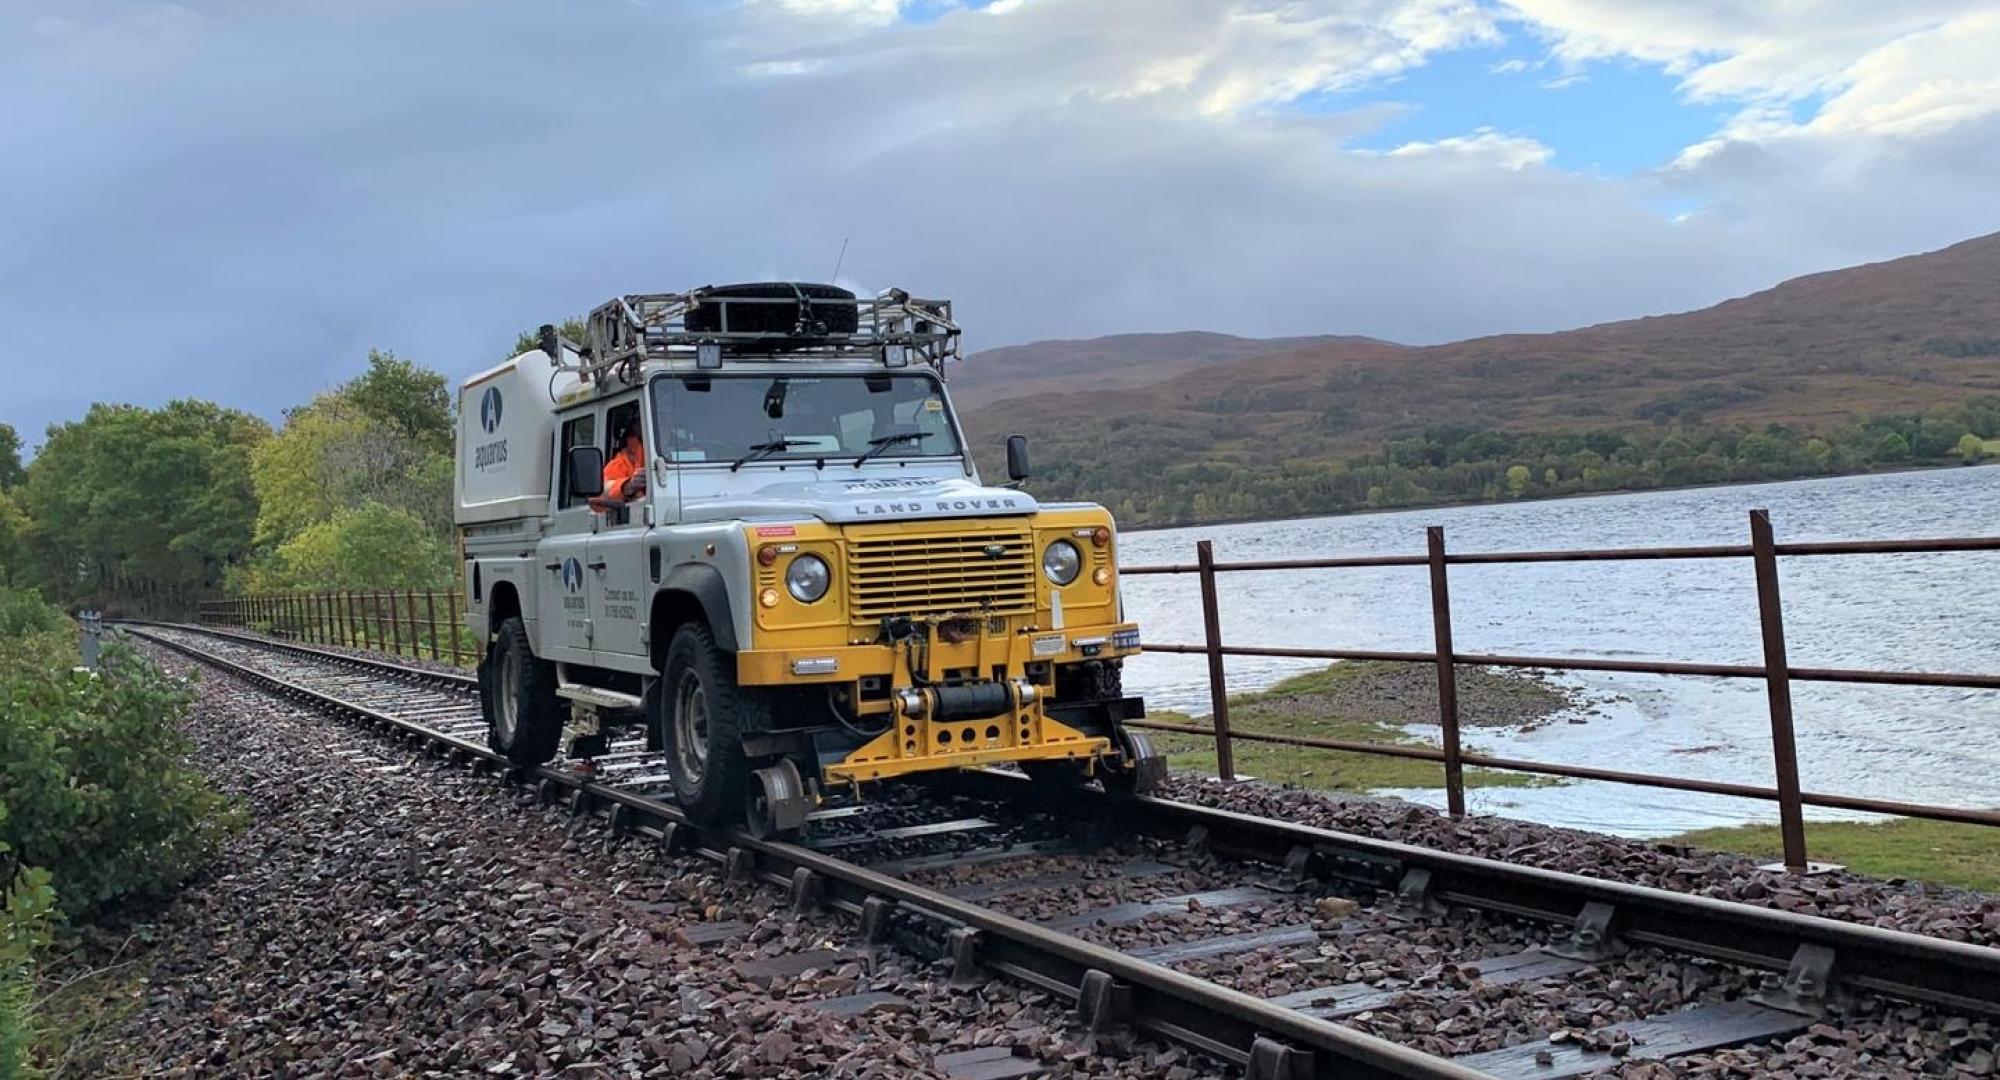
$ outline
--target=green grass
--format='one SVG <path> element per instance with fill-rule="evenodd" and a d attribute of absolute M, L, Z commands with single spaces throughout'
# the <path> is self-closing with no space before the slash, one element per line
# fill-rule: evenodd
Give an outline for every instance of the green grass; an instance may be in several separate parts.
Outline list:
<path fill-rule="evenodd" d="M 1857 872 L 1887 878 L 1902 878 L 2000 893 L 2000 828 L 1910 819 L 1896 819 L 1880 823 L 1807 823 L 1806 830 L 1807 851 L 1812 861 L 1840 863 Z M 1674 838 L 1675 842 L 1776 860 L 1782 853 L 1777 826 L 1757 825 L 1695 831 Z"/>
<path fill-rule="evenodd" d="M 1351 690 L 1355 681 L 1376 675 L 1390 665 L 1350 662 L 1287 679 L 1260 693 L 1231 696 L 1230 721 L 1234 730 L 1408 746 L 1429 745 L 1393 723 L 1341 716 L 1323 698 Z M 1270 782 L 1331 791 L 1368 791 L 1389 788 L 1443 788 L 1444 777 L 1442 764 L 1413 759 L 1239 740 L 1233 741 L 1235 773 Z M 1173 769 L 1215 776 L 1217 768 L 1213 739 L 1192 735 L 1152 733 Z M 1466 769 L 1466 787 L 1537 787 L 1557 783 L 1549 778 L 1498 771 Z M 1152 719 L 1208 727 L 1209 719 L 1156 711 Z"/>

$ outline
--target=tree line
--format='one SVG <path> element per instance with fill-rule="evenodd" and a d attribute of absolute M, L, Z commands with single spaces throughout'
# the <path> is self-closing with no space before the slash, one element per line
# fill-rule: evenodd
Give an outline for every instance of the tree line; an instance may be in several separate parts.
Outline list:
<path fill-rule="evenodd" d="M 1247 439 L 1226 421 L 1201 418 L 1171 426 L 1119 418 L 1099 427 L 1052 432 L 1037 445 L 1034 494 L 1051 499 L 1093 499 L 1109 506 L 1124 525 L 1178 525 L 1713 484 L 1778 480 L 1856 473 L 1894 467 L 1979 462 L 2000 452 L 2000 397 L 1985 397 L 1939 415 L 1880 416 L 1818 432 L 1778 423 L 1755 429 L 1666 425 L 1559 433 L 1508 432 L 1447 425 L 1430 427 L 1360 454 L 1333 456 L 1320 445 L 1280 436 Z"/>
<path fill-rule="evenodd" d="M 110 404 L 93 405 L 82 419 L 52 426 L 33 461 L 22 467 L 18 433 L 0 424 L 0 585 L 34 586 L 56 603 L 138 613 L 182 613 L 203 597 L 281 590 L 442 586 L 455 578 L 451 532 L 453 405 L 445 377 L 385 351 L 372 351 L 365 373 L 284 413 L 282 426 L 203 400 L 176 400 L 156 409 Z"/>
<path fill-rule="evenodd" d="M 143 613 L 184 613 L 202 598 L 294 590 L 444 587 L 456 578 L 451 518 L 453 402 L 445 377 L 386 351 L 371 351 L 366 372 L 285 412 L 280 426 L 214 403 L 182 399 L 156 409 L 99 403 L 79 420 L 53 426 L 25 469 L 18 434 L 0 424 L 0 584 L 32 585 L 59 603 Z M 2000 397 L 1986 397 L 1937 415 L 1874 417 L 1825 431 L 1775 424 L 1753 429 L 1679 423 L 1564 433 L 1509 432 L 1447 425 L 1424 428 L 1360 454 L 1336 455 L 1334 437 L 1260 434 L 1241 430 L 1228 417 L 1183 417 L 1171 424 L 1128 418 L 1052 431 L 1039 441 L 1031 490 L 1044 498 L 1102 501 L 1127 525 L 1171 525 L 1843 474 L 1905 465 L 1977 462 L 2000 450 Z"/>

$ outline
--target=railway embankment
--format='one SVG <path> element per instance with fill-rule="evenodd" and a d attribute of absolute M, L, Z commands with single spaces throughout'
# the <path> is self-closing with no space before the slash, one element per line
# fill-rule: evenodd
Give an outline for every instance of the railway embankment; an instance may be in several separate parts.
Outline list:
<path fill-rule="evenodd" d="M 911 959 L 899 946 L 867 949 L 845 919 L 796 914 L 781 890 L 735 883 L 705 858 L 665 855 L 652 843 L 605 844 L 607 822 L 580 799 L 556 810 L 531 786 L 503 787 L 391 737 L 301 709 L 221 674 L 203 679 L 189 728 L 200 766 L 243 800 L 253 822 L 216 867 L 152 926 L 151 988 L 110 1071 L 146 1074 L 712 1076 L 1238 1076 L 1240 1071 L 1115 1027 L 1087 1036 L 1065 998 Z M 1993 1021 L 1868 995 L 1830 1001 L 1812 1020 L 1754 1003 L 1777 974 L 1647 944 L 1588 961 L 1547 953 L 1568 931 L 1478 908 L 1405 909 L 1291 888 L 1275 864 L 1209 856 L 1205 843 L 1154 838 L 1092 852 L 1028 853 L 1047 834 L 1026 805 L 914 797 L 832 825 L 881 818 L 841 851 L 891 858 L 898 875 L 1101 946 L 1497 1076 L 1538 1075 L 1544 1056 L 1574 1077 L 1576 1055 L 1594 1053 L 1605 1075 L 1650 1080 L 1683 1075 L 1838 1078 L 1991 1075 Z M 1842 875 L 1798 880 L 1768 875 L 1742 859 L 1490 819 L 1456 821 L 1404 803 L 1327 797 L 1255 784 L 1225 787 L 1178 777 L 1170 797 L 1382 839 L 1991 946 L 2000 932 L 1992 897 Z M 319 661 L 308 682 L 412 715 L 464 708 L 464 699 Z M 1761 1034 L 1716 1032 L 1731 1017 L 1755 1022 Z M 308 660 L 256 660 L 300 672 Z M 972 825 L 1012 839 L 995 848 Z M 176 672 L 188 663 L 156 651 Z"/>
<path fill-rule="evenodd" d="M 870 954 L 856 943 L 852 924 L 834 916 L 792 917 L 780 892 L 729 882 L 712 862 L 632 844 L 607 852 L 596 829 L 572 833 L 567 815 L 418 755 L 407 747 L 273 698 L 223 674 L 199 674 L 188 727 L 199 767 L 242 803 L 250 821 L 211 870 L 129 932 L 152 943 L 140 958 L 149 986 L 123 1027 L 91 1048 L 83 1076 L 221 1076 L 877 1077 L 936 1076 L 939 1057 L 994 1049 L 1062 1063 L 1069 1076 L 1195 1076 L 1186 1051 L 1144 1042 L 1093 1054 L 1063 1036 L 1068 1004 L 1005 982 L 955 991 L 943 974 L 893 951 Z M 849 1016 L 825 1012 L 817 1003 L 874 991 L 881 1003 Z M 771 977 L 761 964 L 805 953 L 824 953 L 824 965 Z M 190 676 L 197 666 L 156 647 L 148 649 L 166 668 Z M 740 923 L 748 931 L 717 943 L 712 934 Z"/>

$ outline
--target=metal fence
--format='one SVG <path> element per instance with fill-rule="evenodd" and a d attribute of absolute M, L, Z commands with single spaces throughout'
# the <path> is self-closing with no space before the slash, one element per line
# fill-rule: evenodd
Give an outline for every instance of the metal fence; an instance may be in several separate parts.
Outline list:
<path fill-rule="evenodd" d="M 1122 575 L 1198 575 L 1206 636 L 1203 644 L 1147 644 L 1144 651 L 1207 656 L 1212 713 L 1210 727 L 1142 720 L 1134 726 L 1214 738 L 1219 776 L 1234 780 L 1233 743 L 1248 741 L 1408 758 L 1442 763 L 1448 811 L 1456 817 L 1465 813 L 1463 768 L 1468 766 L 1776 801 L 1786 867 L 1801 871 L 1808 866 L 1802 808 L 1809 805 L 2000 827 L 2000 810 L 1977 810 L 1801 790 L 1790 687 L 1793 681 L 2000 689 L 2000 675 L 1796 667 L 1787 658 L 1777 562 L 1778 557 L 2000 551 L 2000 537 L 1798 543 L 1776 544 L 1766 510 L 1749 513 L 1749 544 L 1592 550 L 1450 553 L 1441 527 L 1428 528 L 1426 555 L 1216 562 L 1211 540 L 1196 543 L 1196 563 L 1122 567 Z M 1767 691 L 1774 783 L 1771 787 L 1497 757 L 1463 750 L 1454 673 L 1458 666 L 1639 673 L 1764 680 Z M 1447 570 L 1451 565 L 1742 558 L 1753 560 L 1764 664 L 1751 665 L 1461 653 L 1454 650 Z M 1432 652 L 1267 647 L 1225 644 L 1221 636 L 1217 576 L 1233 572 L 1422 566 L 1428 570 L 1434 641 Z M 1231 727 L 1224 658 L 1228 656 L 1387 661 L 1436 665 L 1438 680 L 1437 716 L 1442 733 L 1440 748 L 1386 744 L 1238 730 Z"/>
<path fill-rule="evenodd" d="M 477 644 L 462 625 L 460 592 L 455 590 L 341 591 L 260 595 L 200 603 L 197 615 L 200 624 L 258 630 L 287 640 L 383 652 L 468 666 L 477 660 Z"/>
<path fill-rule="evenodd" d="M 1778 803 L 1785 864 L 1798 870 L 1808 866 L 1802 807 L 1806 805 L 2000 827 L 2000 812 L 1807 791 L 1800 784 L 1790 685 L 1793 681 L 2000 689 L 2000 675 L 1793 666 L 1787 658 L 1777 562 L 1778 557 L 2000 551 L 2000 537 L 1789 543 L 1775 543 L 1767 511 L 1750 512 L 1748 544 L 1587 550 L 1450 553 L 1441 526 L 1428 529 L 1426 555 L 1217 562 L 1210 540 L 1196 543 L 1196 563 L 1121 567 L 1122 575 L 1198 575 L 1205 631 L 1203 644 L 1146 644 L 1145 652 L 1206 655 L 1212 708 L 1210 726 L 1139 720 L 1134 726 L 1213 738 L 1220 777 L 1234 780 L 1233 743 L 1257 742 L 1431 761 L 1443 766 L 1448 812 L 1465 814 L 1464 766 L 1765 800 Z M 1498 757 L 1463 749 L 1454 672 L 1458 666 L 1613 672 L 1763 680 L 1767 691 L 1774 785 L 1765 786 Z M 1453 649 L 1448 567 L 1455 565 L 1746 558 L 1753 560 L 1764 663 L 1753 665 L 1463 653 Z M 1217 579 L 1228 572 L 1420 566 L 1428 569 L 1435 651 L 1425 652 L 1231 645 L 1221 637 Z M 1436 666 L 1441 746 L 1434 748 L 1233 729 L 1223 659 L 1229 656 L 1404 662 Z M 476 643 L 460 626 L 460 593 L 453 591 L 320 592 L 257 596 L 201 603 L 198 618 L 205 624 L 257 629 L 288 639 L 469 664 L 477 660 Z"/>

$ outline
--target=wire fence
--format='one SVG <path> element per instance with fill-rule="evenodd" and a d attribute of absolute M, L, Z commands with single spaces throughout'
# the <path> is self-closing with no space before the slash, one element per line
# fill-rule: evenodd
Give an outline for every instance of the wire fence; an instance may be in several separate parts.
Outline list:
<path fill-rule="evenodd" d="M 1801 790 L 1791 695 L 1794 680 L 2000 690 L 2000 675 L 1792 666 L 1787 657 L 1777 561 L 1778 557 L 2000 551 L 2000 537 L 1776 544 L 1767 510 L 1750 512 L 1748 544 L 1584 550 L 1449 553 L 1443 527 L 1428 528 L 1426 555 L 1217 562 L 1211 540 L 1197 542 L 1195 563 L 1121 567 L 1123 575 L 1198 575 L 1206 639 L 1200 644 L 1145 644 L 1145 652 L 1206 655 L 1211 708 L 1208 726 L 1136 720 L 1135 727 L 1213 738 L 1220 778 L 1235 780 L 1234 743 L 1257 742 L 1440 762 L 1444 770 L 1447 808 L 1454 817 L 1465 814 L 1465 766 L 1766 800 L 1778 803 L 1785 866 L 1800 871 L 1808 866 L 1803 809 L 1807 805 L 2000 827 L 2000 812 Z M 1762 680 L 1766 686 L 1772 745 L 1772 786 L 1765 786 L 1499 757 L 1466 751 L 1461 740 L 1455 672 L 1461 666 L 1613 672 Z M 1453 649 L 1448 567 L 1455 565 L 1610 561 L 1744 559 L 1753 560 L 1764 663 L 1752 665 L 1462 653 Z M 1434 645 L 1432 652 L 1254 646 L 1227 644 L 1221 634 L 1217 579 L 1228 572 L 1422 566 L 1428 570 Z M 1233 729 L 1231 722 L 1224 658 L 1231 656 L 1401 662 L 1436 666 L 1440 747 L 1411 746 Z"/>
<path fill-rule="evenodd" d="M 269 594 L 201 602 L 196 615 L 201 624 L 254 630 L 297 642 L 373 651 L 468 666 L 477 661 L 477 640 L 462 626 L 460 592 L 453 590 L 336 591 Z"/>

